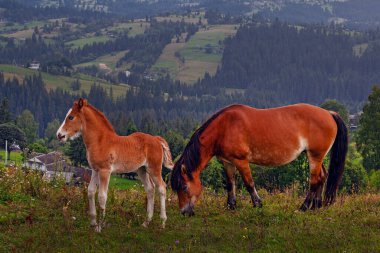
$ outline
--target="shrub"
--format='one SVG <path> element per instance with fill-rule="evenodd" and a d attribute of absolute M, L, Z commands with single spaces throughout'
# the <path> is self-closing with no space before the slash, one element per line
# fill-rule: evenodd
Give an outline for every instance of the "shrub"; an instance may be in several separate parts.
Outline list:
<path fill-rule="evenodd" d="M 376 189 L 374 190 L 380 191 L 380 170 L 372 170 L 369 177 L 369 181 L 371 188 Z"/>

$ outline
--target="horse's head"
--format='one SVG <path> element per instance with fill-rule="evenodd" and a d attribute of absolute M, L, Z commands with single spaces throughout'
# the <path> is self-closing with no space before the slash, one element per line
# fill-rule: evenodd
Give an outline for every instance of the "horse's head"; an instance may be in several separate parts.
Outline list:
<path fill-rule="evenodd" d="M 69 139 L 73 140 L 81 135 L 82 130 L 83 116 L 82 118 L 83 107 L 87 106 L 88 103 L 86 99 L 81 98 L 77 101 L 75 101 L 72 107 L 68 112 L 63 122 L 57 132 L 57 136 L 58 140 L 62 142 L 66 142 Z"/>
<path fill-rule="evenodd" d="M 196 171 L 194 172 L 189 171 L 181 158 L 175 165 L 173 169 L 173 173 L 171 179 L 171 183 L 173 190 L 177 191 L 179 203 L 179 207 L 182 214 L 191 216 L 194 215 L 193 208 L 201 193 L 202 189 L 201 180 L 200 182 L 199 172 Z"/>

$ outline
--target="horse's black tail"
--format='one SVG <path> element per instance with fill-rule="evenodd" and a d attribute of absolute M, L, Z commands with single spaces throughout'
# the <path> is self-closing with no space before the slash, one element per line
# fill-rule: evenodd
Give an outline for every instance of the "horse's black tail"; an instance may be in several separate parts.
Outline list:
<path fill-rule="evenodd" d="M 334 203 L 336 196 L 337 190 L 342 178 L 345 165 L 345 161 L 348 149 L 348 133 L 347 128 L 344 122 L 340 116 L 336 113 L 332 112 L 332 115 L 337 125 L 337 134 L 330 153 L 330 161 L 327 182 L 324 194 L 324 205 L 326 206 Z"/>

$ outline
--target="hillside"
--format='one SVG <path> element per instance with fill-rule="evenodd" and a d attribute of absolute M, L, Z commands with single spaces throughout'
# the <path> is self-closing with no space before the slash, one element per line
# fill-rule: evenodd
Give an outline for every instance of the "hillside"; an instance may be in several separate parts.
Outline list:
<path fill-rule="evenodd" d="M 104 88 L 108 93 L 112 87 L 114 97 L 124 96 L 129 86 L 127 85 L 115 85 L 107 82 L 107 81 L 87 75 L 83 74 L 77 74 L 71 77 L 67 76 L 57 75 L 53 75 L 41 72 L 42 78 L 45 84 L 47 89 L 55 89 L 60 88 L 73 94 L 78 95 L 82 94 L 82 92 L 89 93 L 91 86 L 95 83 L 99 85 Z M 38 71 L 12 65 L 0 64 L 0 72 L 3 73 L 5 78 L 16 78 L 22 81 L 26 76 L 39 75 Z M 71 84 L 77 81 L 77 80 L 82 84 L 79 90 L 72 91 Z"/>

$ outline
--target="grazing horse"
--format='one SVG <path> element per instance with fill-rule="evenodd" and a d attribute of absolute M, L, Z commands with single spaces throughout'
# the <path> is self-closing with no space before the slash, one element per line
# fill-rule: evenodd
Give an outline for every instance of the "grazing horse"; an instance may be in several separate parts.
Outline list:
<path fill-rule="evenodd" d="M 327 183 L 324 195 L 324 205 L 332 204 L 335 200 L 337 188 L 340 183 L 344 168 L 348 144 L 347 129 L 341 117 L 336 113 L 314 106 L 306 104 L 300 104 L 268 109 L 257 109 L 247 106 L 238 104 L 229 106 L 216 113 L 208 120 L 193 134 L 182 155 L 175 165 L 172 173 L 171 182 L 172 189 L 176 191 L 178 195 L 179 204 L 182 214 L 194 215 L 193 207 L 200 195 L 202 188 L 200 180 L 200 173 L 214 155 L 223 162 L 227 178 L 228 206 L 233 209 L 236 205 L 235 184 L 235 172 L 238 170 L 250 195 L 254 206 L 262 206 L 262 202 L 256 191 L 250 170 L 249 163 L 265 166 L 280 166 L 289 163 L 297 158 L 302 152 L 306 151 L 310 166 L 310 187 L 305 200 L 301 207 L 304 211 L 310 208 L 318 208 L 322 206 L 322 192 L 324 183 L 327 177 Z M 332 147 L 328 176 L 323 165 L 323 159 Z"/>
<path fill-rule="evenodd" d="M 165 223 L 167 219 L 165 206 L 166 194 L 166 185 L 161 176 L 162 165 L 172 170 L 173 165 L 170 150 L 166 141 L 162 137 L 141 133 L 134 133 L 128 136 L 118 136 L 104 114 L 88 103 L 87 100 L 80 98 L 68 112 L 65 119 L 57 132 L 57 137 L 60 141 L 64 142 L 69 139 L 73 140 L 82 134 L 86 149 L 87 159 L 92 171 L 91 181 L 88 187 L 89 211 L 91 219 L 91 225 L 95 227 L 96 231 L 100 232 L 104 224 L 105 210 L 109 182 L 111 173 L 120 173 L 137 172 L 144 186 L 147 196 L 147 218 L 143 224 L 146 228 L 152 219 L 154 206 L 154 190 L 157 186 L 160 197 L 160 217 L 162 220 L 162 226 L 165 227 Z M 95 201 L 95 195 L 97 186 L 99 186 L 98 199 L 102 215 L 97 224 Z"/>

